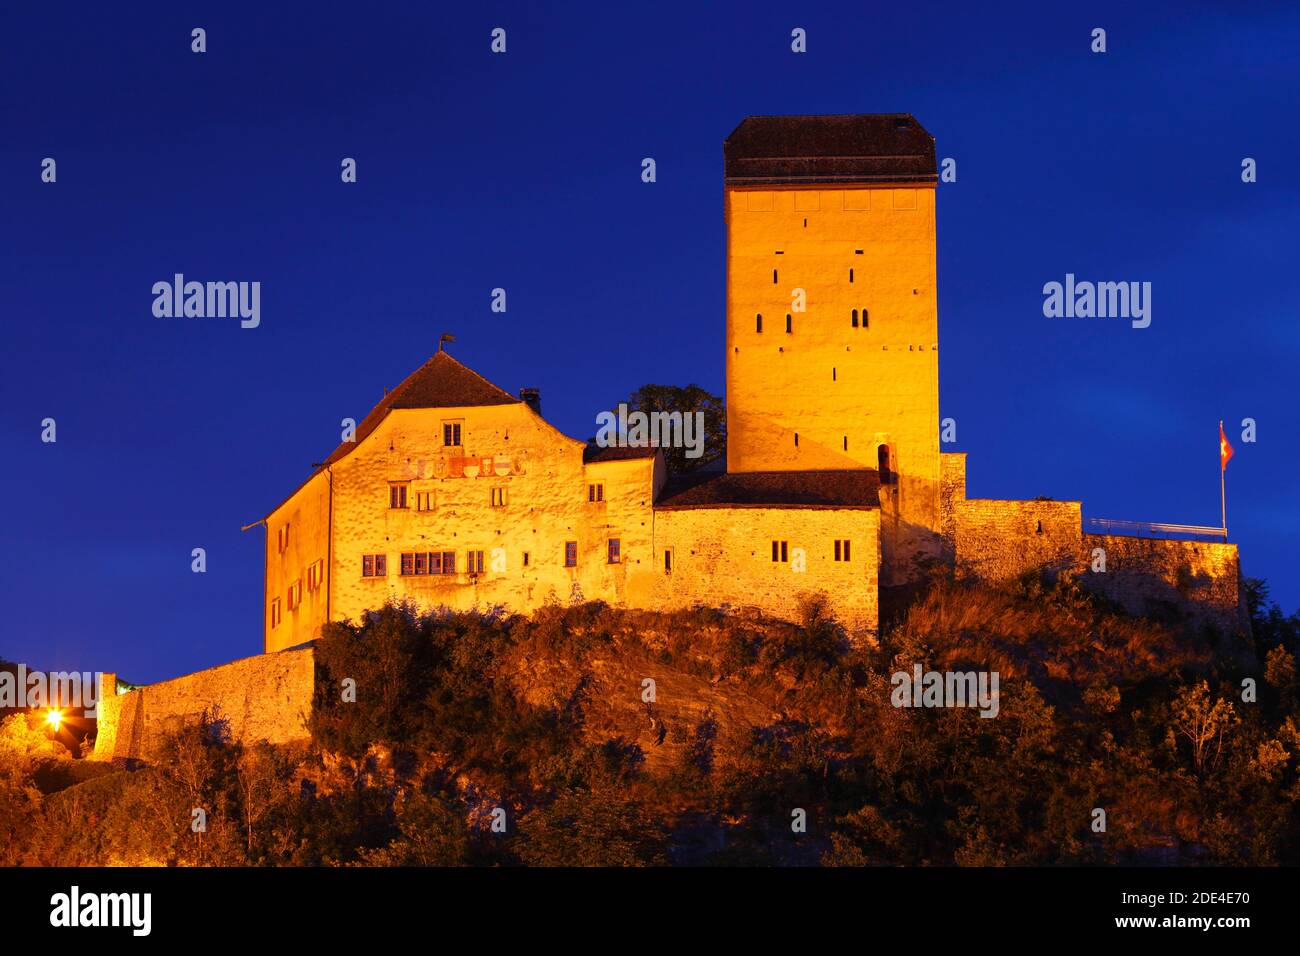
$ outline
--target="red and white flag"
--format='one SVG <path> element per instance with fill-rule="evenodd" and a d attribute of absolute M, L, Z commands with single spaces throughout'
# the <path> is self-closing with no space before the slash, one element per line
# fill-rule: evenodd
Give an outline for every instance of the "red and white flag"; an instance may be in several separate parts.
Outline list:
<path fill-rule="evenodd" d="M 1221 420 L 1219 427 L 1220 435 L 1219 444 L 1221 464 L 1221 471 L 1226 470 L 1226 466 L 1233 454 L 1234 449 L 1229 443 L 1223 430 L 1223 425 Z"/>

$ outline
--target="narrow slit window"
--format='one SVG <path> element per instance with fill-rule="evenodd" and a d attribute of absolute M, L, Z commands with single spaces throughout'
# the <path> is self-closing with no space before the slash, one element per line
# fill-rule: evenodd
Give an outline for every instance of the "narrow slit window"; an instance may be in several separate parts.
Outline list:
<path fill-rule="evenodd" d="M 858 310 L 854 309 L 852 312 L 852 327 L 857 328 L 859 324 L 858 319 Z"/>
<path fill-rule="evenodd" d="M 773 284 L 776 284 L 778 281 L 778 270 L 774 269 L 773 272 Z"/>
<path fill-rule="evenodd" d="M 864 308 L 861 313 L 861 328 L 868 328 L 868 311 Z"/>
<path fill-rule="evenodd" d="M 673 554 L 671 550 L 664 550 L 664 569 L 665 573 L 671 574 L 673 569 Z"/>
<path fill-rule="evenodd" d="M 756 333 L 762 333 L 762 314 L 756 314 Z"/>
<path fill-rule="evenodd" d="M 791 314 L 787 313 L 785 319 L 786 317 L 786 333 L 788 334 L 792 333 L 792 318 Z"/>
<path fill-rule="evenodd" d="M 852 283 L 854 282 L 854 269 L 850 267 L 849 274 L 849 282 Z"/>
<path fill-rule="evenodd" d="M 565 543 L 565 567 L 575 567 L 577 563 L 577 541 L 569 541 Z"/>

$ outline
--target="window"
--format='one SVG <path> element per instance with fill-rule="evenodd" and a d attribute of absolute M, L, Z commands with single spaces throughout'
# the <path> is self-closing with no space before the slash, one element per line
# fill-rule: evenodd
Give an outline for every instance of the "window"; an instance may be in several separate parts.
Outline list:
<path fill-rule="evenodd" d="M 522 559 L 522 565 L 526 567 L 530 566 L 530 552 L 524 551 Z"/>
<path fill-rule="evenodd" d="M 834 560 L 837 562 L 847 562 L 851 560 L 851 542 L 846 539 L 838 539 L 834 541 Z"/>
<path fill-rule="evenodd" d="M 278 626 L 281 621 L 281 605 L 279 597 L 271 600 L 271 608 L 270 612 L 271 618 L 271 627 L 274 628 Z"/>
<path fill-rule="evenodd" d="M 591 503 L 604 502 L 604 494 L 603 483 L 596 483 L 588 485 L 588 501 Z"/>
<path fill-rule="evenodd" d="M 467 571 L 471 574 L 481 574 L 484 570 L 484 551 L 480 550 L 472 550 L 467 552 Z"/>
<path fill-rule="evenodd" d="M 287 548 L 289 536 L 289 524 L 287 523 L 277 531 L 277 549 L 279 553 L 283 554 Z"/>
<path fill-rule="evenodd" d="M 425 552 L 417 552 L 414 556 L 414 575 L 426 575 L 429 573 L 429 555 Z"/>
<path fill-rule="evenodd" d="M 849 282 L 852 283 L 854 282 L 854 269 L 850 267 L 849 274 Z"/>
<path fill-rule="evenodd" d="M 778 281 L 778 273 L 776 269 L 773 269 L 773 282 L 775 285 Z"/>
<path fill-rule="evenodd" d="M 317 590 L 321 586 L 323 579 L 323 559 L 319 559 L 309 566 L 307 573 L 307 588 L 309 592 Z"/>
<path fill-rule="evenodd" d="M 407 493 L 408 487 L 406 483 L 395 484 L 390 484 L 390 509 L 407 509 Z"/>
<path fill-rule="evenodd" d="M 434 503 L 435 499 L 433 491 L 422 491 L 416 493 L 416 499 L 417 511 L 426 512 L 434 511 Z"/>
<path fill-rule="evenodd" d="M 490 492 L 490 506 L 496 508 L 502 508 L 506 506 L 507 498 L 507 489 L 504 487 L 493 487 Z"/>
<path fill-rule="evenodd" d="M 762 333 L 762 314 L 756 314 L 756 333 Z"/>
<path fill-rule="evenodd" d="M 442 574 L 456 574 L 456 555 L 454 551 L 444 551 L 442 554 Z"/>
<path fill-rule="evenodd" d="M 428 555 L 428 573 L 436 575 L 442 573 L 442 552 L 430 552 Z"/>
<path fill-rule="evenodd" d="M 893 475 L 890 468 L 890 457 L 888 445 L 881 444 L 878 448 L 878 468 L 879 480 L 881 484 L 889 484 L 893 483 Z"/>
<path fill-rule="evenodd" d="M 788 544 L 786 541 L 774 540 L 772 543 L 772 562 L 788 562 Z"/>
<path fill-rule="evenodd" d="M 846 451 L 848 450 L 847 436 L 843 436 L 843 450 Z"/>
<path fill-rule="evenodd" d="M 381 577 L 386 576 L 386 555 L 382 554 L 367 554 L 362 556 L 362 577 Z"/>
<path fill-rule="evenodd" d="M 301 604 L 302 596 L 302 584 L 301 579 L 297 579 L 289 588 L 287 594 L 287 606 L 290 611 L 294 610 Z"/>
<path fill-rule="evenodd" d="M 858 322 L 858 310 L 853 308 L 852 313 L 852 327 L 857 328 L 859 323 Z"/>
<path fill-rule="evenodd" d="M 460 422 L 443 422 L 443 434 L 444 446 L 449 447 L 458 447 L 462 445 L 462 427 Z"/>
<path fill-rule="evenodd" d="M 799 437 L 797 432 L 795 433 L 794 434 L 794 444 L 797 448 L 799 444 Z"/>
<path fill-rule="evenodd" d="M 621 539 L 615 538 L 608 539 L 608 548 L 607 563 L 612 564 L 618 564 L 621 560 Z"/>
<path fill-rule="evenodd" d="M 403 577 L 414 574 L 414 553 L 402 553 L 401 558 L 400 573 Z"/>
<path fill-rule="evenodd" d="M 861 310 L 861 327 L 865 329 L 868 327 L 868 312 L 865 308 Z"/>
<path fill-rule="evenodd" d="M 787 313 L 785 319 L 786 317 L 786 334 L 792 333 L 792 319 L 791 315 Z"/>
<path fill-rule="evenodd" d="M 577 563 L 577 541 L 569 541 L 565 543 L 565 567 L 574 567 Z"/>
<path fill-rule="evenodd" d="M 664 551 L 664 570 L 666 574 L 671 574 L 673 569 L 673 551 L 670 549 Z"/>

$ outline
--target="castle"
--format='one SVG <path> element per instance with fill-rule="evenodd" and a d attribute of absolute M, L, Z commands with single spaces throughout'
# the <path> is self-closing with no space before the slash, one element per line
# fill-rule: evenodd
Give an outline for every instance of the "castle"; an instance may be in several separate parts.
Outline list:
<path fill-rule="evenodd" d="M 997 581 L 1031 571 L 1068 572 L 1139 613 L 1163 602 L 1231 628 L 1239 613 L 1237 548 L 1226 543 L 1083 533 L 1079 502 L 969 500 L 965 493 L 965 455 L 940 452 L 934 138 L 909 114 L 746 118 L 725 141 L 727 470 L 672 477 L 655 448 L 600 448 L 566 436 L 543 419 L 536 390 L 510 395 L 440 350 L 389 393 L 305 482 L 265 517 L 264 649 L 270 653 L 312 640 L 326 621 L 353 619 L 391 599 L 411 599 L 423 607 L 532 609 L 549 600 L 598 599 L 619 607 L 676 608 L 695 604 L 754 608 L 788 618 L 808 594 L 825 594 L 851 633 L 870 636 L 878 627 L 881 589 L 905 586 L 939 563 L 965 576 Z"/>
<path fill-rule="evenodd" d="M 411 599 L 423 607 L 531 609 L 552 600 L 599 599 L 616 606 L 669 609 L 705 603 L 793 618 L 804 596 L 825 595 L 851 636 L 868 639 L 879 628 L 880 596 L 946 567 L 958 577 L 999 582 L 1028 573 L 1067 574 L 1137 613 L 1161 612 L 1231 632 L 1243 626 L 1237 548 L 1229 543 L 1159 537 L 1161 525 L 1144 535 L 1085 533 L 1079 501 L 967 499 L 965 453 L 941 453 L 939 432 L 934 139 L 908 114 L 813 117 L 750 117 L 725 141 L 727 469 L 672 477 L 658 448 L 597 447 L 564 435 L 543 419 L 536 390 L 510 395 L 440 350 L 389 393 L 311 475 L 257 525 L 265 526 L 264 654 L 101 700 L 95 758 L 143 757 L 156 730 L 218 705 L 238 738 L 284 742 L 302 737 L 316 684 L 312 640 L 327 621 L 356 619 L 390 599 Z"/>

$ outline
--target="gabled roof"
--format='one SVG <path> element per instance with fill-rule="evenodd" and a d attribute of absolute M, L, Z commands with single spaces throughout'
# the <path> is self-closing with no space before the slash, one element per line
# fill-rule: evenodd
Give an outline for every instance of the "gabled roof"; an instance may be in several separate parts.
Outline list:
<path fill-rule="evenodd" d="M 725 185 L 730 186 L 793 185 L 801 184 L 934 183 L 937 179 L 934 139 L 910 113 L 805 116 L 751 116 L 742 121 L 724 142 Z"/>
<path fill-rule="evenodd" d="M 656 509 L 726 507 L 879 508 L 879 474 L 872 469 L 818 471 L 713 473 L 703 472 L 672 479 L 666 484 L 655 504 Z"/>
<path fill-rule="evenodd" d="M 394 409 L 475 407 L 523 403 L 522 399 L 512 396 L 458 361 L 445 351 L 439 351 L 385 395 L 357 426 L 354 441 L 341 443 L 312 474 L 268 514 L 272 514 L 326 467 L 344 458 L 364 441 Z"/>
<path fill-rule="evenodd" d="M 373 432 L 392 409 L 488 406 L 520 403 L 522 399 L 512 396 L 458 361 L 445 351 L 439 351 L 386 395 L 358 425 L 354 442 L 341 443 L 324 463 L 331 464 L 343 458 Z"/>

